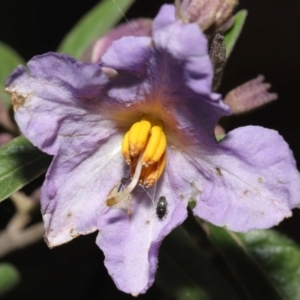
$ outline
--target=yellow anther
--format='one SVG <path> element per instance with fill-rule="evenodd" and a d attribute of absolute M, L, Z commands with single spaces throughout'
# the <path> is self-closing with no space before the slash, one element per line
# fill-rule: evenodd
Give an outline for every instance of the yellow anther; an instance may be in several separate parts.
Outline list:
<path fill-rule="evenodd" d="M 128 139 L 129 135 L 129 130 L 125 135 L 122 141 L 122 153 L 124 157 L 127 164 L 130 164 L 131 161 L 129 147 L 129 143 Z"/>
<path fill-rule="evenodd" d="M 132 125 L 129 131 L 129 143 L 130 155 L 132 156 L 136 156 L 141 153 L 141 152 L 144 148 L 148 140 L 149 132 L 151 127 L 151 123 L 147 120 L 143 119 L 139 122 L 136 122 L 136 123 Z"/>
<path fill-rule="evenodd" d="M 146 144 L 148 140 L 149 132 L 151 127 L 151 123 L 150 122 L 146 120 L 143 120 L 139 123 L 141 123 L 140 129 L 139 130 L 137 142 L 136 147 L 138 149 L 139 153 L 142 151 Z"/>
<path fill-rule="evenodd" d="M 159 161 L 152 165 L 147 168 L 144 167 L 142 170 L 140 178 L 139 183 L 143 185 L 147 188 L 153 185 L 160 177 L 165 167 L 166 163 L 166 152 L 164 152 L 164 153 L 160 159 Z"/>
<path fill-rule="evenodd" d="M 167 140 L 165 135 L 163 131 L 161 134 L 160 140 L 158 146 L 154 155 L 151 159 L 151 160 L 146 164 L 151 165 L 159 161 L 166 149 L 167 144 Z"/>
<path fill-rule="evenodd" d="M 160 140 L 163 132 L 161 126 L 153 126 L 150 131 L 151 135 L 147 144 L 142 160 L 143 165 L 148 166 L 149 161 L 151 161 L 155 154 L 160 143 Z"/>
<path fill-rule="evenodd" d="M 117 191 L 115 186 L 110 193 L 106 202 L 107 206 L 121 205 L 119 207 L 124 207 L 138 182 L 146 187 L 152 186 L 160 177 L 165 167 L 166 161 L 166 153 L 167 139 L 165 134 L 163 131 L 163 124 L 158 120 L 154 120 L 145 117 L 141 119 L 141 121 L 134 123 L 124 137 L 122 141 L 122 153 L 125 158 L 127 164 L 130 164 L 131 174 L 131 182 L 123 191 Z"/>
<path fill-rule="evenodd" d="M 139 153 L 138 152 L 136 148 L 137 143 L 139 135 L 140 128 L 141 126 L 141 122 L 135 122 L 131 127 L 129 131 L 129 135 L 128 137 L 130 153 L 131 156 L 135 156 Z"/>

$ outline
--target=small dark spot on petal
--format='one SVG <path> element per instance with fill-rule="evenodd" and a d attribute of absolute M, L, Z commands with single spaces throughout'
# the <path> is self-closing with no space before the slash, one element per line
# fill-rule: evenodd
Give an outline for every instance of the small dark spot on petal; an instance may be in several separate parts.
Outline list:
<path fill-rule="evenodd" d="M 73 215 L 72 214 L 70 211 L 67 215 L 67 218 L 69 218 Z"/>
<path fill-rule="evenodd" d="M 263 179 L 260 177 L 257 178 L 258 183 L 262 184 L 263 183 Z"/>
<path fill-rule="evenodd" d="M 216 169 L 217 173 L 218 176 L 222 177 L 223 175 L 220 168 L 218 167 L 214 168 Z"/>
<path fill-rule="evenodd" d="M 76 232 L 76 230 L 75 229 L 71 229 L 70 231 L 70 235 L 73 239 L 74 238 L 78 236 L 80 235 Z"/>
<path fill-rule="evenodd" d="M 256 193 L 260 194 L 260 189 L 256 187 L 253 187 L 253 189 Z"/>
<path fill-rule="evenodd" d="M 249 193 L 249 190 L 244 190 L 243 194 L 246 195 Z"/>
<path fill-rule="evenodd" d="M 148 224 L 150 224 L 150 220 L 148 218 L 145 223 Z"/>

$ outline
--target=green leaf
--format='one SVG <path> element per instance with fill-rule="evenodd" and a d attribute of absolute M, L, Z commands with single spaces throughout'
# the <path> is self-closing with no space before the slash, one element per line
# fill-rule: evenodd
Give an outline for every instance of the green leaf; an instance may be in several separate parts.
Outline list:
<path fill-rule="evenodd" d="M 243 28 L 247 15 L 247 11 L 245 10 L 241 10 L 234 16 L 235 20 L 233 25 L 226 33 L 224 37 L 226 46 L 226 53 L 227 59 L 231 53 L 238 38 Z"/>
<path fill-rule="evenodd" d="M 11 48 L 3 43 L 0 42 L 0 100 L 2 100 L 6 108 L 9 108 L 11 105 L 11 96 L 7 94 L 4 90 L 4 85 L 5 81 L 10 74 L 13 70 L 15 68 L 19 65 L 21 64 L 25 64 L 22 58 Z"/>
<path fill-rule="evenodd" d="M 211 264 L 208 259 L 200 250 L 196 244 L 192 240 L 183 227 L 178 227 L 166 237 L 162 245 L 160 252 L 158 270 L 155 283 L 173 298 L 179 300 L 205 300 L 209 299 L 214 300 L 222 300 L 227 299 L 234 300 L 240 299 L 229 285 L 225 281 Z"/>
<path fill-rule="evenodd" d="M 272 230 L 256 230 L 246 233 L 235 233 L 225 229 L 207 223 L 208 231 L 208 236 L 215 246 L 225 258 L 229 266 L 245 292 L 245 299 L 265 300 L 266 299 L 274 299 L 296 300 L 300 299 L 300 249 L 298 245 L 286 237 Z"/>
<path fill-rule="evenodd" d="M 7 263 L 3 263 L 1 264 L 0 265 L 0 296 L 9 290 L 19 282 L 20 276 L 16 268 L 13 266 Z"/>
<path fill-rule="evenodd" d="M 46 171 L 51 162 L 52 158 L 35 147 L 24 137 L 20 136 L 11 141 L 0 148 L 0 202 L 5 199 L 10 195 L 21 188 Z"/>
<path fill-rule="evenodd" d="M 92 41 L 102 36 L 110 30 L 114 25 L 118 23 L 121 19 L 124 14 L 134 1 L 134 0 L 106 0 L 102 1 L 83 17 L 67 35 L 62 42 L 57 51 L 72 55 L 76 58 L 80 58 L 83 53 L 87 48 Z"/>

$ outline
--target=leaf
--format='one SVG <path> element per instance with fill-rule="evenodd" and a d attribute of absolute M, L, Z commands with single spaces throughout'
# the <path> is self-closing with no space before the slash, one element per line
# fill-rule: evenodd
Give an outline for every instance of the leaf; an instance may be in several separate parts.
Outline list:
<path fill-rule="evenodd" d="M 226 54 L 227 58 L 228 58 L 232 51 L 243 28 L 247 16 L 247 12 L 246 10 L 242 10 L 237 13 L 236 14 L 234 17 L 235 18 L 233 26 L 227 31 L 224 37 L 226 46 Z"/>
<path fill-rule="evenodd" d="M 207 223 L 209 238 L 224 257 L 245 293 L 245 299 L 253 299 L 257 300 L 262 299 L 277 299 L 296 300 L 300 299 L 300 249 L 298 245 L 286 237 L 272 230 L 256 230 L 246 233 L 235 233 L 225 229 Z"/>
<path fill-rule="evenodd" d="M 1 265 L 0 263 L 0 296 L 9 290 L 19 282 L 20 276 L 16 268 L 10 264 L 6 263 L 2 263 Z"/>
<path fill-rule="evenodd" d="M 5 44 L 1 42 L 0 43 L 0 98 L 3 102 L 6 108 L 9 108 L 11 105 L 11 97 L 4 90 L 4 85 L 5 81 L 10 74 L 18 65 L 25 64 L 25 63 L 21 57 L 17 53 L 17 52 Z"/>
<path fill-rule="evenodd" d="M 173 298 L 179 300 L 205 300 L 209 299 L 214 300 L 221 300 L 226 299 L 235 300 L 240 299 L 233 290 L 225 281 L 211 264 L 208 259 L 200 250 L 196 244 L 195 244 L 182 226 L 177 228 L 167 236 L 162 245 L 160 252 L 160 258 L 155 283 Z"/>
<path fill-rule="evenodd" d="M 116 24 L 120 21 L 124 14 L 134 1 L 134 0 L 106 0 L 102 1 L 83 17 L 67 35 L 62 42 L 57 51 L 69 54 L 79 59 L 92 41 L 102 36 L 106 33 Z"/>
<path fill-rule="evenodd" d="M 46 171 L 51 162 L 52 158 L 35 147 L 24 137 L 20 136 L 9 142 L 0 148 L 0 201 L 4 200 L 10 195 L 21 188 Z"/>

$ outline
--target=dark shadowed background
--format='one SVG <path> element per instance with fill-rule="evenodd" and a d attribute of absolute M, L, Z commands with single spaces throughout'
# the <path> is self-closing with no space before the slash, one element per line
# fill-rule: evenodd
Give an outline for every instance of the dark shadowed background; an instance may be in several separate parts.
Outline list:
<path fill-rule="evenodd" d="M 300 1 L 292 0 L 244 0 L 240 0 L 240 8 L 246 8 L 249 14 L 242 34 L 228 62 L 221 90 L 223 94 L 240 84 L 253 78 L 260 74 L 264 74 L 268 82 L 272 83 L 272 91 L 279 93 L 279 100 L 243 116 L 235 117 L 227 125 L 227 130 L 244 125 L 259 125 L 277 130 L 289 144 L 300 166 L 300 137 L 299 133 L 300 125 L 300 77 L 299 73 L 300 65 Z M 74 300 L 89 299 L 131 299 L 132 297 L 117 291 L 114 286 L 103 265 L 103 255 L 94 242 L 96 234 L 85 237 L 80 237 L 66 245 L 50 250 L 42 241 L 24 250 L 10 254 L 3 259 L 15 265 L 20 271 L 23 279 L 21 284 L 12 292 L 6 295 L 5 299 L 61 299 L 70 298 Z M 6 43 L 17 50 L 25 60 L 29 60 L 32 56 L 55 50 L 64 36 L 78 20 L 84 14 L 99 1 L 93 0 L 78 1 L 58 0 L 0 0 L 0 40 Z M 156 0 L 137 0 L 126 15 L 128 19 L 139 17 L 154 17 L 164 1 Z M 294 217 L 284 222 L 279 228 L 300 242 L 300 213 L 295 213 Z M 12 208 L 9 203 L 3 202 L 0 206 L 0 226 L 3 227 L 12 214 Z M 152 287 L 145 296 L 138 297 L 142 299 L 163 299 L 160 290 L 156 287 Z"/>

